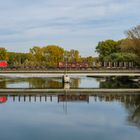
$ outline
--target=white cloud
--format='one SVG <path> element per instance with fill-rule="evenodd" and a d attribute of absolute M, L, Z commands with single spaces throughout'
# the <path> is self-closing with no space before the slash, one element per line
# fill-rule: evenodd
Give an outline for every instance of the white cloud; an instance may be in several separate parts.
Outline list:
<path fill-rule="evenodd" d="M 124 30 L 128 29 L 133 26 L 140 23 L 139 22 L 140 4 L 139 0 L 102 0 L 98 1 L 94 0 L 39 0 L 41 1 L 35 0 L 25 1 L 19 0 L 6 0 L 4 1 L 0 0 L 0 41 L 1 41 L 0 45 L 8 46 L 10 50 L 10 42 L 11 46 L 15 46 L 15 51 L 18 48 L 17 43 L 24 47 L 25 42 L 36 42 L 38 39 L 38 43 L 47 39 L 52 39 L 48 42 L 56 42 L 62 44 L 67 44 L 67 46 L 62 46 L 68 48 L 75 48 L 75 44 L 79 44 L 79 50 L 83 51 L 80 47 L 84 48 L 83 44 L 90 43 L 86 45 L 89 46 L 89 50 L 95 46 L 90 46 L 93 37 L 93 44 L 97 43 L 100 39 L 104 39 L 112 36 L 112 38 L 117 39 L 123 37 Z M 28 45 L 24 48 L 29 48 L 33 46 Z M 69 37 L 73 43 L 69 42 Z M 82 39 L 80 42 L 80 37 Z M 84 51 L 89 54 L 89 52 Z"/>

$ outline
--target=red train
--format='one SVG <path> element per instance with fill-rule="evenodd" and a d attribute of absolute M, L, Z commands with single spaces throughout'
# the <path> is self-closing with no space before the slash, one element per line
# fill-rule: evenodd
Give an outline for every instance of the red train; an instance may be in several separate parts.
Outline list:
<path fill-rule="evenodd" d="M 5 96 L 0 96 L 0 103 L 4 103 L 7 102 L 7 97 Z"/>
<path fill-rule="evenodd" d="M 4 68 L 8 66 L 8 65 L 7 61 L 0 61 L 0 68 Z"/>

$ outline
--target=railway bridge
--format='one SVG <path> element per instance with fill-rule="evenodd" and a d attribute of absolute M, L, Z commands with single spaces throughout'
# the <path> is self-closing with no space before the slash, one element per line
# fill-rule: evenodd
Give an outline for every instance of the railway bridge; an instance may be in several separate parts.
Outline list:
<path fill-rule="evenodd" d="M 23 71 L 19 70 L 21 71 L 0 71 L 0 77 L 10 77 L 8 76 L 17 77 L 61 77 L 65 75 L 67 73 L 70 77 L 75 76 L 93 76 L 98 77 L 115 76 L 133 76 L 140 77 L 140 70 L 79 70 L 75 71 L 77 70 L 71 71 L 73 70 L 68 71 L 58 70 L 52 70 L 42 71 L 44 70 L 39 71 L 35 70 L 37 71 Z"/>

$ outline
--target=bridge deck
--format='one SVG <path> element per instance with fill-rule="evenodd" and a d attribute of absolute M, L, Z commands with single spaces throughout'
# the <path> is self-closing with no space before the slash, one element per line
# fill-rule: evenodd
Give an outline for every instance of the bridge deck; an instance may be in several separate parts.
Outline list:
<path fill-rule="evenodd" d="M 100 70 L 86 71 L 88 70 L 84 71 L 83 70 L 81 71 L 67 71 L 67 74 L 70 76 L 140 76 L 140 70 Z M 65 71 L 0 71 L 0 76 L 6 77 L 6 76 L 23 77 L 62 77 L 65 73 Z"/>

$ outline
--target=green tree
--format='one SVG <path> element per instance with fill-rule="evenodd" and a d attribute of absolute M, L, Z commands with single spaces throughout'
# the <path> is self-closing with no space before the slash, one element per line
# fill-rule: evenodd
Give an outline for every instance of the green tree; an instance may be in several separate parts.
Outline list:
<path fill-rule="evenodd" d="M 121 41 L 107 40 L 105 41 L 99 42 L 96 48 L 96 52 L 99 53 L 99 59 L 102 61 L 104 61 L 104 58 L 112 54 L 112 53 L 116 53 L 120 51 L 120 46 L 119 46 L 121 42 Z"/>
<path fill-rule="evenodd" d="M 122 52 L 118 52 L 120 53 L 112 53 L 112 54 L 105 57 L 104 60 L 107 61 L 122 62 L 120 61 L 127 62 L 136 62 L 137 64 L 137 61 L 136 61 L 138 57 L 137 56 L 136 54 L 132 53 Z"/>

